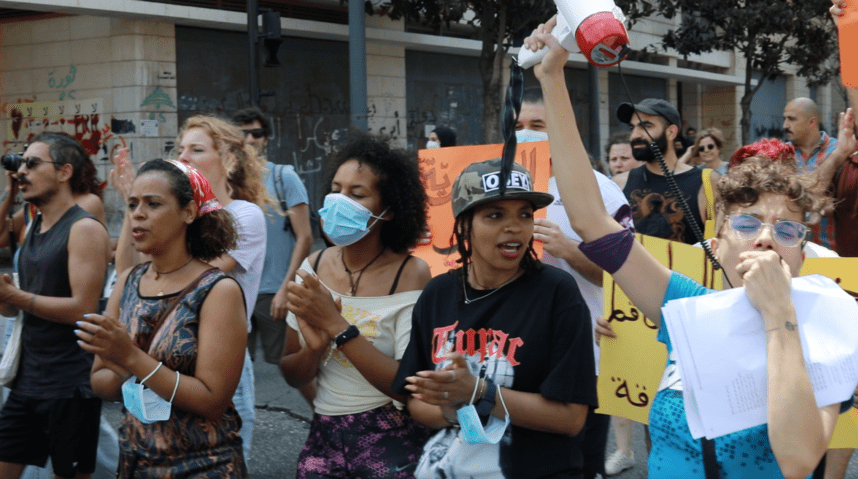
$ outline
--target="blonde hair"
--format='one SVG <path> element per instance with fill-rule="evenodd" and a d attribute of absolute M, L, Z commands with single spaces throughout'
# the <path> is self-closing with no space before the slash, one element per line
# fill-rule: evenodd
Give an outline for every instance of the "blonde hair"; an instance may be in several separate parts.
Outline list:
<path fill-rule="evenodd" d="M 245 142 L 245 136 L 235 125 L 216 117 L 204 115 L 197 115 L 187 119 L 179 132 L 176 144 L 181 144 L 181 140 L 186 131 L 193 128 L 201 129 L 212 139 L 216 150 L 227 173 L 227 188 L 230 198 L 244 200 L 256 204 L 262 208 L 267 204 L 275 204 L 268 195 L 263 179 L 268 170 L 259 157 L 255 148 Z"/>

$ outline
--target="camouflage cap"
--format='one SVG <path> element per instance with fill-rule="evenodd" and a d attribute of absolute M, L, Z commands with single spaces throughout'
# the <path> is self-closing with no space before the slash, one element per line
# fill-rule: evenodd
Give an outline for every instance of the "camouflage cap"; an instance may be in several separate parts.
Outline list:
<path fill-rule="evenodd" d="M 480 205 L 503 200 L 523 200 L 531 202 L 535 210 L 548 206 L 555 199 L 551 194 L 533 191 L 532 178 L 528 170 L 519 164 L 515 163 L 509 177 L 504 195 L 500 196 L 500 175 L 502 158 L 494 159 L 472 163 L 465 168 L 456 179 L 452 188 L 452 204 L 454 217 L 458 217 L 462 212 Z"/>

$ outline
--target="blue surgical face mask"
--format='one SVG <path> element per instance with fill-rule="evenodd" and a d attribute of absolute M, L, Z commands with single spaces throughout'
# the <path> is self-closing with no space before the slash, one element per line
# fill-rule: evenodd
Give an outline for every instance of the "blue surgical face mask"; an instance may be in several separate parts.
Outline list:
<path fill-rule="evenodd" d="M 510 422 L 508 413 L 505 414 L 505 421 L 491 415 L 485 428 L 484 428 L 474 405 L 470 404 L 462 407 L 457 410 L 457 415 L 462 434 L 465 441 L 469 444 L 497 444 L 502 438 Z"/>
<path fill-rule="evenodd" d="M 440 142 L 436 141 L 429 140 L 426 144 L 426 148 L 429 149 L 436 149 L 441 148 L 441 146 Z"/>
<path fill-rule="evenodd" d="M 125 408 L 135 417 L 142 422 L 148 424 L 169 419 L 171 411 L 171 403 L 162 398 L 149 388 L 145 388 L 143 384 L 136 383 L 136 377 L 133 376 L 127 380 L 123 384 L 121 389 Z"/>
<path fill-rule="evenodd" d="M 358 241 L 367 235 L 376 222 L 382 218 L 389 208 L 385 209 L 380 216 L 374 216 L 370 210 L 352 199 L 340 193 L 331 193 L 325 197 L 324 206 L 319 211 L 323 224 L 323 229 L 325 233 L 333 243 L 339 246 L 348 246 Z M 373 223 L 369 224 L 370 218 L 376 218 Z"/>

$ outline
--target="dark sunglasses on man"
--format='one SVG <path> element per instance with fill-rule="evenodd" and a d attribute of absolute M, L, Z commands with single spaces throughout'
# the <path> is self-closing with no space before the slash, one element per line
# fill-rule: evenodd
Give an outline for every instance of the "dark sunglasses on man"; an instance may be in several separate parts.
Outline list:
<path fill-rule="evenodd" d="M 255 128 L 253 129 L 242 129 L 242 130 L 245 135 L 245 136 L 249 134 L 253 136 L 253 138 L 258 139 L 263 138 L 264 136 L 264 129 L 262 128 Z"/>
<path fill-rule="evenodd" d="M 713 143 L 710 144 L 698 146 L 698 151 L 701 152 L 708 150 L 712 150 L 717 146 Z"/>

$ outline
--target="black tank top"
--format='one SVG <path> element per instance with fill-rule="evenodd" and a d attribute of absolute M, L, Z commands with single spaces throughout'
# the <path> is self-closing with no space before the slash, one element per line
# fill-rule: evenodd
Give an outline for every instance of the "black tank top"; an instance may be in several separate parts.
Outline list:
<path fill-rule="evenodd" d="M 21 363 L 13 389 L 20 394 L 37 399 L 74 397 L 75 393 L 83 397 L 94 397 L 90 384 L 90 371 L 94 357 L 78 346 L 74 324 L 63 324 L 46 320 L 25 312 L 23 318 Z M 43 217 L 39 214 L 31 225 L 21 249 L 18 264 L 20 285 L 22 290 L 42 296 L 57 297 L 71 297 L 68 264 L 68 243 L 70 230 L 75 222 L 85 218 L 97 219 L 75 204 L 47 232 L 39 233 Z"/>
<path fill-rule="evenodd" d="M 632 208 L 635 230 L 643 234 L 691 244 L 698 242 L 678 200 L 670 189 L 666 177 L 648 171 L 645 165 L 629 170 L 628 180 L 623 190 Z M 702 183 L 702 170 L 695 168 L 676 175 L 674 177 L 691 210 L 693 218 L 702 232 L 704 224 L 699 212 L 698 196 Z"/>

